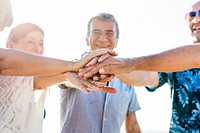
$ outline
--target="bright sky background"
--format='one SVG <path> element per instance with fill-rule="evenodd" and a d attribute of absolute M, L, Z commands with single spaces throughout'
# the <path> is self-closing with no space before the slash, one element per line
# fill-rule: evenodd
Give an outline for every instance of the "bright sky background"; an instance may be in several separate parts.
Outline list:
<path fill-rule="evenodd" d="M 123 57 L 132 57 L 146 55 L 156 53 L 178 46 L 192 43 L 192 39 L 188 28 L 185 22 L 184 18 L 186 11 L 190 8 L 191 4 L 198 0 L 117 0 L 11 0 L 13 8 L 14 17 L 14 21 L 13 25 L 2 33 L 0 33 L 2 38 L 0 43 L 0 47 L 5 47 L 4 45 L 8 34 L 11 28 L 17 24 L 27 22 L 31 22 L 39 25 L 45 31 L 45 56 L 48 56 L 57 58 L 70 60 L 80 56 L 81 53 L 87 50 L 86 42 L 85 40 L 87 23 L 91 16 L 100 12 L 108 12 L 114 15 L 118 21 L 120 30 L 120 36 L 117 49 L 115 50 Z M 137 112 L 137 118 L 143 133 L 167 133 L 169 126 L 171 110 L 170 95 L 170 90 L 167 84 L 153 93 L 148 92 L 142 87 L 136 87 L 137 94 L 141 109 L 141 110 Z M 45 108 L 47 109 L 47 117 L 44 121 L 44 133 L 57 133 L 59 130 L 59 94 L 57 86 L 50 87 L 50 95 L 48 91 Z"/>

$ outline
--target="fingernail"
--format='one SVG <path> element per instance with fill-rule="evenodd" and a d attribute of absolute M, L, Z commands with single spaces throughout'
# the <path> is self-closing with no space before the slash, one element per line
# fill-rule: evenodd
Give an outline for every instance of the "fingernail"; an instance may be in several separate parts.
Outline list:
<path fill-rule="evenodd" d="M 90 94 L 90 91 L 88 90 L 87 89 L 86 94 Z"/>
<path fill-rule="evenodd" d="M 100 73 L 104 73 L 105 71 L 105 69 L 100 69 L 99 71 Z"/>

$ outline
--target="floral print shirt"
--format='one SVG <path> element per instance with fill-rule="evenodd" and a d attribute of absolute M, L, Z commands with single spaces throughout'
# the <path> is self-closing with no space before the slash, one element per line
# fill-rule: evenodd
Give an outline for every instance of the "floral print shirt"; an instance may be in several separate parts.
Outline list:
<path fill-rule="evenodd" d="M 169 73 L 161 72 L 158 73 L 160 82 L 158 86 L 153 88 L 151 88 L 145 87 L 150 91 L 154 91 L 158 88 L 167 83 L 170 85 L 171 90 L 172 110 L 172 115 L 169 132 L 172 133 L 200 133 L 200 69 L 189 69 L 191 70 L 187 70 L 178 72 Z"/>

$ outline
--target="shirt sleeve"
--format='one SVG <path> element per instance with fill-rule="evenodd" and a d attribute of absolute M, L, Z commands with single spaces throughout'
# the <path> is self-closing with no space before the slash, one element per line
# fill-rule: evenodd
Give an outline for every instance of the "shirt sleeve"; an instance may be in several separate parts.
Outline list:
<path fill-rule="evenodd" d="M 149 87 L 145 86 L 145 87 L 149 92 L 153 92 L 154 91 L 165 84 L 166 83 L 167 83 L 171 74 L 169 73 L 162 72 L 158 72 L 159 79 L 159 83 L 158 86 L 154 87 Z"/>
<path fill-rule="evenodd" d="M 131 90 L 131 94 L 132 94 L 130 98 L 132 98 L 130 100 L 129 109 L 128 107 L 128 112 L 133 112 L 137 111 L 141 109 L 139 105 L 139 104 L 135 90 L 136 89 L 132 86 L 130 86 Z"/>

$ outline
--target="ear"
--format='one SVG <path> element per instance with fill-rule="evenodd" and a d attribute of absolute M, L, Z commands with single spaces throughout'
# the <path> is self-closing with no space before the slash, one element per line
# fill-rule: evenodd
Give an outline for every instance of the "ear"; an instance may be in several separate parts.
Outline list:
<path fill-rule="evenodd" d="M 6 44 L 6 47 L 9 48 L 13 48 L 14 42 L 11 40 L 9 38 Z"/>
<path fill-rule="evenodd" d="M 184 17 L 186 22 L 189 22 L 189 15 L 188 17 L 189 14 L 188 13 L 184 15 L 186 16 Z"/>
<path fill-rule="evenodd" d="M 116 39 L 115 49 L 117 47 L 118 39 Z"/>
<path fill-rule="evenodd" d="M 86 41 L 88 47 L 89 45 L 89 41 L 88 36 L 86 36 Z"/>

